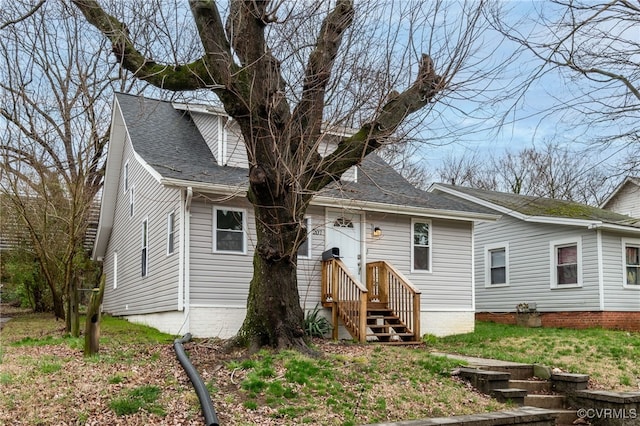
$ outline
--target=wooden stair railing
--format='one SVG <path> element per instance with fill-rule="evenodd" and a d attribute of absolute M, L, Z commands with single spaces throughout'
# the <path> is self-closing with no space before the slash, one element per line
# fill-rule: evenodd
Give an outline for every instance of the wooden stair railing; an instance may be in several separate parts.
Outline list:
<path fill-rule="evenodd" d="M 391 318 L 384 322 L 394 328 L 401 340 L 420 341 L 420 302 L 421 292 L 411 284 L 407 278 L 390 264 L 384 261 L 367 263 L 367 294 L 369 304 L 375 303 L 385 307 L 392 312 L 395 319 Z M 398 327 L 393 327 L 394 322 Z"/>
<path fill-rule="evenodd" d="M 367 287 L 352 275 L 341 260 L 335 258 L 322 262 L 322 306 L 332 308 L 333 338 L 338 339 L 338 324 L 340 320 L 355 339 L 362 342 L 373 339 L 379 342 L 399 343 L 420 342 L 420 302 L 421 292 L 412 285 L 405 276 L 385 261 L 367 263 Z"/>
<path fill-rule="evenodd" d="M 355 339 L 363 343 L 366 341 L 367 319 L 367 288 L 356 278 L 350 273 L 346 266 L 340 259 L 335 258 L 322 262 L 322 304 L 326 307 L 332 307 L 333 339 L 338 340 L 338 319 L 342 320 L 343 324 Z"/>

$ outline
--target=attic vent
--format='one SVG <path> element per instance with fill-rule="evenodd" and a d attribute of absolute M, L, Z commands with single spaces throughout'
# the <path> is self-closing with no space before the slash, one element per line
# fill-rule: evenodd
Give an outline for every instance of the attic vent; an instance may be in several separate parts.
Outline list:
<path fill-rule="evenodd" d="M 335 221 L 333 225 L 334 227 L 345 228 L 352 228 L 354 227 L 353 222 L 349 219 L 342 217 L 338 217 Z"/>

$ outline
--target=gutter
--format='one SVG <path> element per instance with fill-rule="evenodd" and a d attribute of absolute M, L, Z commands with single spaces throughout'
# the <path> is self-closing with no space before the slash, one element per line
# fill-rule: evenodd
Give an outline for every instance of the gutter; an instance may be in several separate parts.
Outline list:
<path fill-rule="evenodd" d="M 593 230 L 602 230 L 622 232 L 630 234 L 640 235 L 640 228 L 632 227 L 628 226 L 611 224 L 604 223 L 598 222 L 600 223 L 594 223 L 587 228 Z"/>
<path fill-rule="evenodd" d="M 500 218 L 500 214 L 479 213 L 439 209 L 373 202 L 354 200 L 339 199 L 325 196 L 317 196 L 312 199 L 310 204 L 315 206 L 354 209 L 355 210 L 389 213 L 407 214 L 419 217 L 431 217 L 445 219 L 452 219 L 472 221 L 479 221 L 494 222 Z M 160 183 L 167 186 L 178 187 L 182 188 L 189 187 L 193 191 L 212 192 L 233 197 L 245 197 L 248 189 L 245 184 L 240 184 L 236 186 L 208 183 L 187 181 L 173 178 L 161 178 Z"/>

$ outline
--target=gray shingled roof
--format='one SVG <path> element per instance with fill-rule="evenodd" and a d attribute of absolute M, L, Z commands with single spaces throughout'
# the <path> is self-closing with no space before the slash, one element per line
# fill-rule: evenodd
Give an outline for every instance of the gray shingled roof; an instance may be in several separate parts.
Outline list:
<path fill-rule="evenodd" d="M 163 177 L 193 182 L 212 183 L 226 185 L 233 187 L 246 186 L 248 181 L 248 170 L 241 168 L 218 165 L 208 146 L 190 117 L 188 111 L 175 109 L 170 102 L 156 100 L 123 94 L 116 94 L 135 151 Z M 332 185 L 322 191 L 320 195 L 341 199 L 469 213 L 494 214 L 493 210 L 447 195 L 430 193 L 417 189 L 378 156 L 372 153 L 362 162 L 358 175 L 358 182 L 344 182 Z"/>
<path fill-rule="evenodd" d="M 611 211 L 570 201 L 492 191 L 438 183 L 440 187 L 448 188 L 521 214 L 527 216 L 536 216 L 571 219 L 592 220 L 612 224 L 627 226 L 640 227 L 640 221 Z"/>

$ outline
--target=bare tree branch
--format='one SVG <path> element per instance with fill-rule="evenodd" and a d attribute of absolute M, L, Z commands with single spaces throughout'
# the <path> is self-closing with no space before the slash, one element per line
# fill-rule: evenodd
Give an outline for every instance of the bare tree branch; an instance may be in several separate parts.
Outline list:
<path fill-rule="evenodd" d="M 40 8 L 46 1 L 47 0 L 41 0 L 28 11 L 17 18 L 12 20 L 7 21 L 1 25 L 0 26 L 0 30 L 2 30 L 11 25 L 13 25 L 25 20 L 32 16 L 33 14 L 37 12 Z"/>

